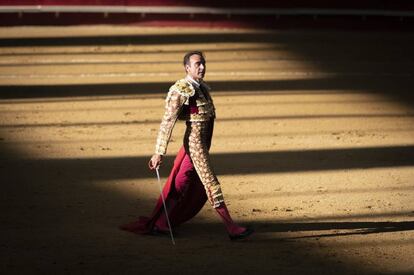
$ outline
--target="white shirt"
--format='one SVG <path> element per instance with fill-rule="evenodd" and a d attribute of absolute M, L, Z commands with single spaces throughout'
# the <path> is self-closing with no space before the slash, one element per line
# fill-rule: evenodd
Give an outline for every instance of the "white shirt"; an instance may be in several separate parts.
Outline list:
<path fill-rule="evenodd" d="M 192 78 L 190 75 L 187 75 L 186 78 L 186 80 L 196 88 L 200 88 L 200 83 Z"/>

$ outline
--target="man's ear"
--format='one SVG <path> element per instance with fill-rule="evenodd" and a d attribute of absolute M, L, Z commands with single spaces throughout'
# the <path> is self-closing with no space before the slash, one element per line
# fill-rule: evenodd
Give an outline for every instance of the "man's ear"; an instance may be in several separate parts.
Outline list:
<path fill-rule="evenodd" d="M 188 72 L 190 67 L 190 66 L 186 64 L 185 67 L 185 71 Z"/>

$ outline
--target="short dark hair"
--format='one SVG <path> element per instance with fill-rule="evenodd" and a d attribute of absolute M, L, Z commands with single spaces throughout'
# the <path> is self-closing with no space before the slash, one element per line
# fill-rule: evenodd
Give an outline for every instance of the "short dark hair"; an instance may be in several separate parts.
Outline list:
<path fill-rule="evenodd" d="M 183 65 L 185 66 L 189 64 L 190 62 L 190 57 L 193 55 L 199 55 L 204 61 L 205 59 L 205 57 L 203 52 L 201 51 L 189 51 L 191 52 L 187 52 L 184 57 L 183 61 Z"/>

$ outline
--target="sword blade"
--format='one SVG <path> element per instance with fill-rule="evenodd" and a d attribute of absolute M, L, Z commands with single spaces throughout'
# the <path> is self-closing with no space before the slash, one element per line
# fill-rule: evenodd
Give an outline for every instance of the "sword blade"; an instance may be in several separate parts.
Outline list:
<path fill-rule="evenodd" d="M 175 242 L 173 234 L 172 229 L 170 222 L 166 205 L 165 200 L 162 189 L 160 177 L 159 171 L 159 167 L 156 167 L 156 171 L 159 187 L 164 209 L 168 225 L 171 239 L 173 245 L 175 245 Z"/>

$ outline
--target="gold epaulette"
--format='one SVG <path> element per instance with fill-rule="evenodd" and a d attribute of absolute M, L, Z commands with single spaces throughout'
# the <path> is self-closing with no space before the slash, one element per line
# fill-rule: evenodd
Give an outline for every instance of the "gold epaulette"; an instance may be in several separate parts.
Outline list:
<path fill-rule="evenodd" d="M 170 87 L 169 91 L 175 91 L 184 96 L 189 97 L 193 96 L 195 94 L 195 90 L 193 86 L 184 79 L 182 79 L 177 81 L 176 82 L 176 83 Z"/>

